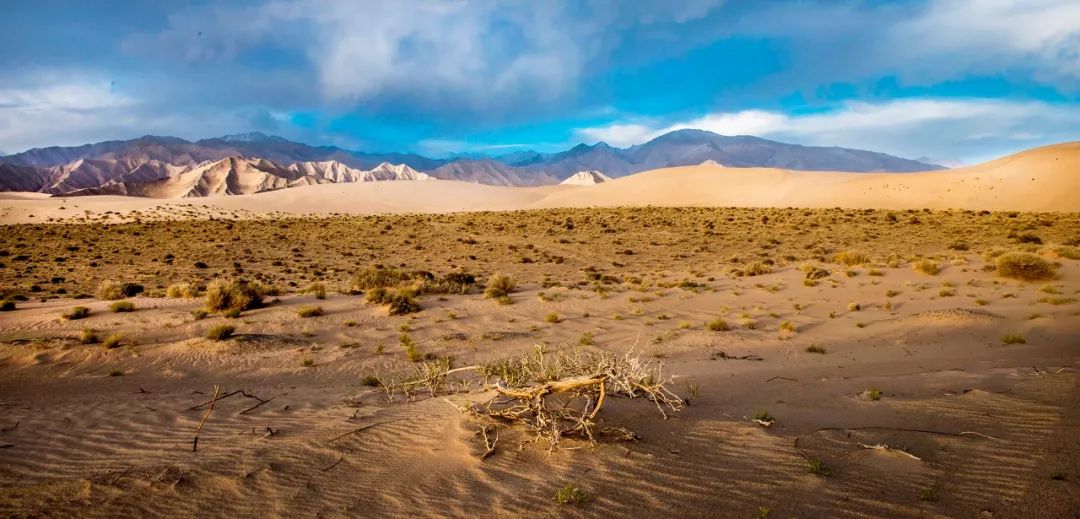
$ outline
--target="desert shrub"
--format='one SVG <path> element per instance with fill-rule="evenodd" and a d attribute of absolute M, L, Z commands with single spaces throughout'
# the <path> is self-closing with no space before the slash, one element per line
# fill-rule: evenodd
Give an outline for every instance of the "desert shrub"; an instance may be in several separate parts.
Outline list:
<path fill-rule="evenodd" d="M 1026 233 L 1016 236 L 1016 241 L 1021 244 L 1033 244 L 1040 245 L 1044 242 L 1042 240 L 1039 236 L 1029 233 Z"/>
<path fill-rule="evenodd" d="M 233 309 L 241 311 L 261 307 L 265 296 L 270 295 L 274 291 L 265 285 L 256 281 L 250 282 L 244 279 L 235 280 L 217 280 L 210 284 L 207 289 L 205 297 L 207 310 L 220 311 Z"/>
<path fill-rule="evenodd" d="M 135 310 L 135 306 L 132 302 L 128 301 L 118 301 L 110 304 L 110 310 L 115 313 L 132 312 Z"/>
<path fill-rule="evenodd" d="M 1014 344 L 1025 344 L 1026 340 L 1023 334 L 1018 332 L 1012 333 L 1006 333 L 1002 335 L 1001 339 L 1003 344 L 1009 345 Z"/>
<path fill-rule="evenodd" d="M 85 328 L 81 331 L 79 340 L 83 344 L 94 344 L 100 342 L 100 337 L 97 331 L 93 329 L 89 328 Z"/>
<path fill-rule="evenodd" d="M 806 264 L 801 267 L 801 269 L 804 273 L 804 278 L 810 280 L 814 280 L 826 278 L 830 275 L 829 271 L 823 268 L 810 264 Z"/>
<path fill-rule="evenodd" d="M 1052 264 L 1036 254 L 1025 252 L 1010 252 L 997 257 L 996 266 L 999 276 L 1027 281 L 1044 280 L 1055 278 L 1055 272 Z"/>
<path fill-rule="evenodd" d="M 107 281 L 100 284 L 96 292 L 97 299 L 108 300 L 115 300 L 122 299 L 125 297 L 121 289 L 121 285 L 115 282 Z"/>
<path fill-rule="evenodd" d="M 108 349 L 113 349 L 121 346 L 124 340 L 123 334 L 115 333 L 106 338 L 102 343 L 103 346 Z"/>
<path fill-rule="evenodd" d="M 705 324 L 706 329 L 713 331 L 725 331 L 729 330 L 730 326 L 724 319 L 720 318 L 715 319 L 707 322 Z"/>
<path fill-rule="evenodd" d="M 302 307 L 297 310 L 297 315 L 302 318 L 305 318 L 321 316 L 324 314 L 323 308 L 319 306 L 313 307 Z"/>
<path fill-rule="evenodd" d="M 399 336 L 399 343 L 404 350 L 406 359 L 411 362 L 419 362 L 425 359 L 425 355 L 419 351 L 411 337 L 407 334 L 404 333 Z"/>
<path fill-rule="evenodd" d="M 142 285 L 130 283 L 119 283 L 111 281 L 107 281 L 100 284 L 96 293 L 98 299 L 107 300 L 117 300 L 129 297 L 133 297 L 145 291 Z"/>
<path fill-rule="evenodd" d="M 200 320 L 206 318 L 209 314 L 206 309 L 200 308 L 192 311 L 192 315 L 195 320 Z"/>
<path fill-rule="evenodd" d="M 965 241 L 959 240 L 948 245 L 949 250 L 964 251 L 969 251 L 969 245 Z"/>
<path fill-rule="evenodd" d="M 545 316 L 545 322 L 552 323 L 560 323 L 561 319 L 558 313 L 552 312 Z"/>
<path fill-rule="evenodd" d="M 220 341 L 225 340 L 233 336 L 235 330 L 234 326 L 226 324 L 221 324 L 211 327 L 208 331 L 206 337 L 211 340 Z"/>
<path fill-rule="evenodd" d="M 822 347 L 813 344 L 808 346 L 805 351 L 809 353 L 822 354 L 826 354 L 826 349 Z"/>
<path fill-rule="evenodd" d="M 316 282 L 309 286 L 307 290 L 308 292 L 313 294 L 316 299 L 322 300 L 326 298 L 327 293 L 326 288 L 324 284 L 320 282 Z"/>
<path fill-rule="evenodd" d="M 489 280 L 485 288 L 484 296 L 488 298 L 500 299 L 508 296 L 515 289 L 516 285 L 513 279 L 508 276 L 501 274 L 494 274 Z"/>
<path fill-rule="evenodd" d="M 184 298 L 189 299 L 197 297 L 198 293 L 198 287 L 189 283 L 178 283 L 169 286 L 166 290 L 166 296 L 169 298 Z"/>
<path fill-rule="evenodd" d="M 853 302 L 848 304 L 848 311 L 852 311 L 852 312 L 861 310 L 861 306 L 858 302 Z"/>
<path fill-rule="evenodd" d="M 1073 246 L 1057 246 L 1050 249 L 1052 255 L 1063 258 L 1073 260 L 1080 260 L 1080 248 Z"/>
<path fill-rule="evenodd" d="M 356 293 L 377 288 L 387 288 L 396 286 L 406 281 L 413 279 L 413 275 L 401 270 L 379 266 L 369 266 L 357 273 L 353 278 L 349 286 L 350 293 Z"/>
<path fill-rule="evenodd" d="M 69 320 L 75 320 L 82 319 L 89 316 L 91 312 L 89 308 L 81 306 L 76 306 L 69 312 L 63 315 L 63 317 Z"/>
<path fill-rule="evenodd" d="M 772 268 L 768 265 L 761 262 L 754 262 L 747 265 L 742 269 L 743 273 L 747 276 L 755 276 L 767 274 L 772 272 Z"/>
<path fill-rule="evenodd" d="M 851 266 L 867 264 L 871 261 L 869 256 L 865 253 L 857 251 L 844 251 L 836 254 L 834 257 L 834 262 L 847 266 Z"/>
<path fill-rule="evenodd" d="M 9 300 L 5 300 L 0 303 L 0 311 L 12 311 L 16 309 L 16 305 L 15 301 Z"/>
<path fill-rule="evenodd" d="M 421 311 L 421 306 L 416 300 L 417 291 L 408 289 L 396 290 L 389 290 L 385 288 L 380 287 L 369 290 L 366 297 L 367 302 L 373 304 L 388 305 L 390 315 L 402 315 Z"/>
<path fill-rule="evenodd" d="M 914 271 L 929 275 L 935 275 L 941 272 L 941 267 L 937 262 L 927 259 L 922 259 L 911 264 Z"/>
<path fill-rule="evenodd" d="M 439 278 L 431 277 L 425 277 L 420 285 L 420 289 L 423 293 L 440 294 L 466 294 L 476 283 L 476 278 L 471 274 L 464 272 L 453 272 Z"/>

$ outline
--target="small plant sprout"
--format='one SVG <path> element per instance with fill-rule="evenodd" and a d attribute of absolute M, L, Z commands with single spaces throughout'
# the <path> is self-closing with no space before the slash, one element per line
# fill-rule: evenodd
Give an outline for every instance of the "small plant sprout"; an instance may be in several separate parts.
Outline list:
<path fill-rule="evenodd" d="M 812 458 L 807 460 L 808 470 L 811 474 L 827 477 L 831 476 L 831 469 L 821 460 Z"/>
<path fill-rule="evenodd" d="M 868 399 L 872 401 L 876 401 L 880 400 L 882 395 L 881 391 L 878 388 L 872 387 L 867 389 L 864 393 Z"/>
<path fill-rule="evenodd" d="M 588 494 L 573 484 L 567 484 L 557 490 L 554 496 L 555 501 L 561 504 L 572 504 L 576 505 L 586 503 L 589 499 Z"/>
<path fill-rule="evenodd" d="M 688 383 L 686 386 L 686 391 L 687 395 L 684 399 L 685 405 L 690 405 L 691 401 L 699 395 L 700 389 L 699 384 Z"/>

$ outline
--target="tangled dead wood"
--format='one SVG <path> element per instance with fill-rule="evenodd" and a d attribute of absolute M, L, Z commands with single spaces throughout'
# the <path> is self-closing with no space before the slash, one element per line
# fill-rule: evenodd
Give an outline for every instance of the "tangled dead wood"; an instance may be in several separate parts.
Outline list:
<path fill-rule="evenodd" d="M 457 389 L 450 389 L 446 378 L 451 374 L 477 373 L 484 377 L 484 390 L 493 393 L 485 402 L 456 407 L 461 411 L 525 427 L 536 435 L 531 441 L 547 441 L 551 447 L 557 446 L 563 437 L 576 435 L 595 442 L 597 434 L 613 434 L 619 439 L 628 440 L 638 438 L 634 433 L 618 426 L 598 426 L 598 416 L 608 397 L 643 398 L 652 402 L 665 420 L 671 413 L 680 411 L 685 401 L 669 389 L 672 379 L 664 377 L 661 365 L 643 360 L 631 351 L 623 355 L 607 353 L 567 352 L 546 353 L 540 346 L 531 354 L 466 368 L 450 369 L 449 360 L 418 366 L 414 376 L 399 382 L 381 382 L 389 397 L 398 392 L 410 396 L 420 389 L 427 389 L 433 397 L 440 392 L 455 393 L 469 393 L 470 379 L 461 380 Z"/>

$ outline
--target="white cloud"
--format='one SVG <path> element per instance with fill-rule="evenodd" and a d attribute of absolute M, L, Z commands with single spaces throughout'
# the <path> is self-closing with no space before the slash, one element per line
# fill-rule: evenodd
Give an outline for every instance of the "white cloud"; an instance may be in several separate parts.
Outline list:
<path fill-rule="evenodd" d="M 93 78 L 93 74 L 73 70 L 32 73 L 29 78 L 9 78 L 9 86 L 0 88 L 0 141 L 6 153 L 14 153 L 34 147 L 58 145 L 63 146 L 79 145 L 113 139 L 127 139 L 147 134 L 153 134 L 197 138 L 246 131 L 251 128 L 251 119 L 257 112 L 213 111 L 209 113 L 178 111 L 164 113 L 153 110 L 140 99 L 129 94 L 117 91 L 110 81 Z"/>
<path fill-rule="evenodd" d="M 938 56 L 963 56 L 967 65 L 950 60 L 955 72 L 964 73 L 965 69 L 996 70 L 1007 64 L 1034 69 L 1048 80 L 1057 77 L 1075 81 L 1080 78 L 1080 3 L 1075 0 L 936 0 L 923 15 L 902 21 L 892 28 L 890 37 L 881 43 L 913 68 L 927 62 L 940 65 Z"/>
<path fill-rule="evenodd" d="M 577 130 L 577 136 L 587 142 L 604 141 L 617 146 L 638 144 L 674 130 L 690 128 L 705 130 L 724 135 L 752 135 L 806 145 L 837 146 L 868 149 L 908 157 L 960 157 L 966 161 L 980 161 L 1007 152 L 1038 145 L 1080 139 L 1080 130 L 1075 123 L 1080 117 L 1080 107 L 1073 105 L 1053 105 L 1039 102 L 977 99 L 905 99 L 878 103 L 849 102 L 827 112 L 798 115 L 756 110 L 708 114 L 699 118 L 671 123 L 651 122 L 620 123 Z"/>

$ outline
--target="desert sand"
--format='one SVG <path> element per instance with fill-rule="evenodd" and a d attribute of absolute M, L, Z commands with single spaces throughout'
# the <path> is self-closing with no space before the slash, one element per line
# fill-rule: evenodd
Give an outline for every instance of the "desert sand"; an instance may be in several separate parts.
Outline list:
<path fill-rule="evenodd" d="M 0 238 L 0 286 L 11 305 L 0 317 L 0 517 L 347 517 L 1074 517 L 1080 510 L 1080 220 L 1076 214 L 1078 144 L 1040 149 L 964 170 L 896 175 L 812 173 L 696 167 L 656 171 L 587 187 L 503 188 L 436 181 L 307 186 L 257 195 L 176 200 L 8 195 L 0 203 L 7 224 Z M 466 409 L 494 398 L 510 383 L 471 368 L 506 365 L 539 350 L 545 355 L 628 355 L 661 370 L 656 378 L 683 401 L 665 417 L 653 402 L 612 391 L 595 417 L 595 439 L 569 433 L 554 447 L 530 428 Z M 397 316 L 349 283 L 376 265 L 441 275 L 471 273 L 479 282 L 461 293 L 419 292 L 416 311 Z M 236 312 L 208 311 L 207 285 L 243 277 L 277 287 L 263 306 Z M 1014 252 L 1034 255 L 1046 269 L 1036 281 L 1010 278 L 1002 260 Z M 463 368 L 436 386 L 407 395 L 390 390 L 430 369 Z M 101 290 L 111 282 L 140 284 L 127 312 Z M 508 274 L 518 285 L 502 300 L 483 295 L 496 272 Z M 576 208 L 651 205 L 782 205 L 802 208 Z M 211 338 L 212 328 L 232 326 L 233 336 Z M 178 282 L 204 288 L 197 294 L 180 294 Z M 371 216 L 329 216 L 325 213 L 388 213 Z M 390 287 L 406 295 L 410 281 Z"/>

